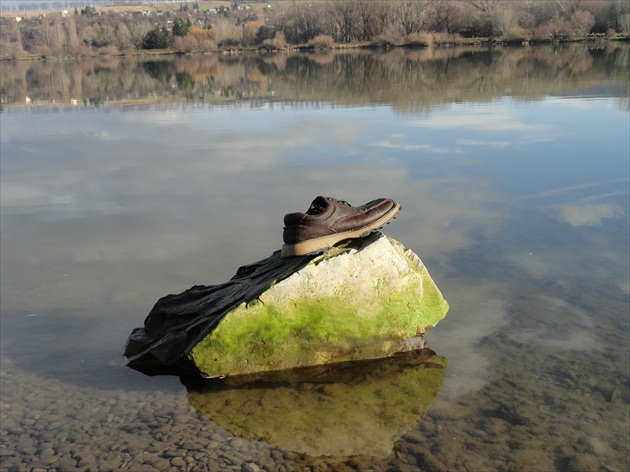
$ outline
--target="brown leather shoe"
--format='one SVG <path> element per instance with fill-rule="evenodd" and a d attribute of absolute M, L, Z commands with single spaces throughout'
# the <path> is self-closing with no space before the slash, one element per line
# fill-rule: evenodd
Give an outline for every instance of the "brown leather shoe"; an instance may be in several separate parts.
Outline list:
<path fill-rule="evenodd" d="M 346 202 L 329 197 L 317 196 L 306 213 L 299 212 L 286 214 L 284 218 L 283 246 L 280 257 L 300 256 L 325 251 L 339 242 L 347 239 L 365 236 L 379 229 L 393 219 L 401 206 L 389 198 L 380 198 L 355 208 Z"/>

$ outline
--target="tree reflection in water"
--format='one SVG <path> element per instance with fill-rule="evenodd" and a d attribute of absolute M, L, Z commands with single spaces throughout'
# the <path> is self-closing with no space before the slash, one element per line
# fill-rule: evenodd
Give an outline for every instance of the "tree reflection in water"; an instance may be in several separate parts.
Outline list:
<path fill-rule="evenodd" d="M 74 104 L 133 105 L 163 102 L 209 104 L 244 101 L 255 104 L 259 102 L 315 102 L 328 101 L 350 106 L 372 103 L 388 104 L 401 112 L 429 112 L 432 106 L 455 101 L 489 101 L 506 95 L 525 100 L 537 100 L 549 95 L 570 93 L 596 86 L 599 73 L 604 69 L 613 71 L 610 85 L 613 95 L 619 96 L 623 106 L 627 88 L 626 65 L 630 58 L 628 45 L 610 43 L 600 44 L 572 44 L 546 46 L 481 48 L 477 47 L 405 49 L 396 49 L 388 52 L 359 50 L 312 53 L 249 54 L 234 56 L 211 55 L 171 56 L 147 59 L 119 58 L 68 61 L 18 62 L 2 67 L 2 100 L 5 107 L 26 104 L 56 106 Z"/>

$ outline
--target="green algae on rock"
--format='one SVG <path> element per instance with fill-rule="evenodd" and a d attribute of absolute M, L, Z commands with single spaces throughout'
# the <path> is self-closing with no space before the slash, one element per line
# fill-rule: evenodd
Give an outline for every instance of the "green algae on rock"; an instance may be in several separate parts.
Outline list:
<path fill-rule="evenodd" d="M 419 350 L 395 354 L 389 358 L 331 364 L 249 376 L 229 377 L 225 379 L 198 380 L 192 384 L 187 384 L 189 404 L 201 414 L 236 436 L 252 441 L 260 440 L 282 449 L 314 456 L 350 456 L 363 455 L 383 458 L 389 456 L 396 441 L 421 421 L 441 388 L 447 364 L 446 359 L 427 348 Z"/>
<path fill-rule="evenodd" d="M 133 329 L 124 351 L 129 366 L 150 374 L 178 373 L 182 367 L 194 369 L 206 377 L 223 377 L 353 360 L 380 358 L 396 353 L 424 347 L 424 333 L 445 316 L 448 306 L 420 259 L 400 243 L 379 233 L 367 237 L 351 240 L 323 255 L 282 259 L 278 250 L 267 258 L 240 268 L 232 279 L 221 285 L 193 287 L 180 294 L 165 296 L 157 302 L 145 320 L 144 327 Z"/>
<path fill-rule="evenodd" d="M 354 360 L 386 357 L 397 352 L 423 347 L 424 333 L 445 316 L 448 306 L 420 259 L 398 242 L 381 234 L 354 241 L 327 254 L 313 258 L 306 266 L 277 282 L 253 300 L 239 305 L 225 316 L 212 332 L 197 344 L 187 356 L 205 377 L 220 377 Z"/>

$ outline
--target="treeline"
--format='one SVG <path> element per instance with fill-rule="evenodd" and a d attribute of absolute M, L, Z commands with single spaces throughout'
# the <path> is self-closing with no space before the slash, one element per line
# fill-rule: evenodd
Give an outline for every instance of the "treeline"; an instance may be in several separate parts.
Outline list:
<path fill-rule="evenodd" d="M 630 3 L 626 0 L 379 0 L 330 0 L 322 1 L 271 2 L 265 5 L 236 2 L 211 9 L 206 2 L 181 3 L 171 10 L 158 11 L 152 10 L 129 12 L 91 7 L 21 19 L 5 16 L 0 20 L 0 42 L 3 58 L 18 58 L 28 54 L 44 56 L 59 55 L 117 55 L 140 50 L 165 49 L 180 52 L 203 52 L 231 48 L 253 48 L 282 49 L 297 45 L 316 48 L 328 48 L 338 45 L 356 43 L 378 46 L 427 46 L 433 43 L 458 43 L 470 38 L 488 38 L 505 42 L 556 41 L 586 38 L 590 35 L 604 36 L 627 35 L 630 31 Z"/>

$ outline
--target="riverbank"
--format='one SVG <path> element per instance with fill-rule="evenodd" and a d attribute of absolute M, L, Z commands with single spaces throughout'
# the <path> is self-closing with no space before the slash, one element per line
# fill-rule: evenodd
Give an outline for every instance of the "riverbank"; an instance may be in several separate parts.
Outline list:
<path fill-rule="evenodd" d="M 150 4 L 74 8 L 62 10 L 43 10 L 0 14 L 0 59 L 9 60 L 21 59 L 30 60 L 65 57 L 131 56 L 200 53 L 230 53 L 250 51 L 317 50 L 360 48 L 412 48 L 470 46 L 522 45 L 590 41 L 628 40 L 630 28 L 625 21 L 628 14 L 620 11 L 613 15 L 601 5 L 573 12 L 541 11 L 517 1 L 503 4 L 493 12 L 477 11 L 472 3 L 459 1 L 440 2 L 454 11 L 447 13 L 436 10 L 437 6 L 429 2 L 318 2 L 312 4 L 300 1 L 292 2 L 247 3 L 203 0 L 196 2 L 166 2 Z M 505 24 L 496 19 L 504 14 L 513 19 Z"/>
<path fill-rule="evenodd" d="M 115 51 L 108 50 L 94 51 L 89 54 L 60 54 L 54 55 L 28 54 L 18 57 L 0 57 L 0 61 L 32 61 L 56 59 L 79 59 L 105 57 L 141 57 L 164 56 L 219 54 L 263 53 L 298 51 L 305 52 L 312 51 L 365 49 L 372 50 L 379 49 L 384 50 L 398 48 L 407 49 L 430 48 L 447 48 L 467 46 L 486 47 L 506 46 L 511 47 L 525 47 L 542 45 L 578 43 L 625 42 L 630 41 L 630 35 L 618 35 L 614 37 L 593 36 L 568 40 L 508 40 L 492 38 L 454 38 L 450 40 L 428 43 L 391 43 L 384 44 L 380 41 L 339 44 L 332 44 L 322 47 L 305 44 L 297 45 L 288 45 L 283 48 L 273 48 L 261 46 L 255 47 L 229 47 L 219 48 L 209 51 L 179 51 L 173 48 L 162 49 Z"/>

